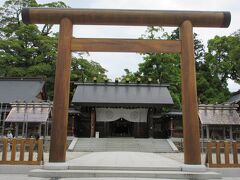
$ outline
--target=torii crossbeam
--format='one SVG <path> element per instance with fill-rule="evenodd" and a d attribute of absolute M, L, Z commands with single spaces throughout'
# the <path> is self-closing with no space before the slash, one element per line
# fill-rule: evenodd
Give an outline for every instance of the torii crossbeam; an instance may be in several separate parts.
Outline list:
<path fill-rule="evenodd" d="M 184 142 L 184 163 L 193 165 L 201 164 L 200 149 L 200 142 L 197 98 L 195 65 L 193 39 L 193 27 L 228 27 L 230 23 L 231 17 L 230 12 L 187 11 L 160 11 L 138 10 L 122 10 L 100 9 L 72 9 L 68 8 L 64 9 L 52 8 L 24 8 L 22 12 L 23 22 L 29 24 L 29 23 L 44 24 L 60 24 L 60 31 L 58 45 L 58 53 L 57 58 L 54 91 L 53 118 L 49 162 L 65 162 L 66 158 L 67 125 L 68 117 L 70 80 L 71 52 L 76 51 L 118 52 L 144 52 L 181 53 L 182 97 L 183 126 Z M 103 39 L 73 38 L 72 35 L 73 26 L 78 24 L 85 25 L 114 25 L 137 26 L 169 26 L 180 27 L 180 40 L 173 40 L 113 39 Z"/>

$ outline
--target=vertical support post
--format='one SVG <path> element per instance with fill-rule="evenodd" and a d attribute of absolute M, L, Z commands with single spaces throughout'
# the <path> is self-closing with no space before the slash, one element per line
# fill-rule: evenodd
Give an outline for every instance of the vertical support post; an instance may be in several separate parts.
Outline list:
<path fill-rule="evenodd" d="M 26 126 L 25 129 L 26 127 L 25 134 L 26 139 L 28 136 L 28 122 L 26 122 Z"/>
<path fill-rule="evenodd" d="M 106 138 L 108 134 L 107 131 L 108 131 L 107 127 L 107 123 L 108 122 L 104 121 L 104 135 Z"/>
<path fill-rule="evenodd" d="M 232 124 L 230 127 L 230 140 L 233 140 L 233 135 Z"/>
<path fill-rule="evenodd" d="M 173 118 L 170 118 L 170 136 L 173 137 Z"/>
<path fill-rule="evenodd" d="M 3 108 L 3 104 L 1 101 L 0 106 L 0 124 L 2 124 L 2 128 L 3 126 L 3 122 L 4 122 L 2 118 Z M 2 129 L 1 131 L 3 132 L 1 133 L 2 139 L 4 135 L 3 128 Z"/>
<path fill-rule="evenodd" d="M 226 140 L 226 129 L 224 125 L 223 130 L 223 139 Z"/>
<path fill-rule="evenodd" d="M 92 108 L 91 111 L 91 132 L 90 137 L 95 137 L 96 123 L 96 112 L 94 108 Z"/>
<path fill-rule="evenodd" d="M 25 126 L 25 122 L 23 122 L 22 125 L 22 138 L 26 137 L 24 136 Z"/>
<path fill-rule="evenodd" d="M 224 141 L 224 151 L 225 161 L 225 165 L 229 165 L 230 161 L 229 157 L 230 153 L 230 143 L 228 141 Z"/>
<path fill-rule="evenodd" d="M 149 138 L 153 138 L 153 110 L 151 107 L 148 112 L 149 114 L 149 118 L 148 116 L 149 120 Z"/>
<path fill-rule="evenodd" d="M 207 140 L 209 140 L 210 136 L 209 127 L 207 124 L 206 127 Z"/>
<path fill-rule="evenodd" d="M 65 162 L 66 158 L 67 138 L 67 126 L 68 118 L 69 98 L 70 80 L 71 58 L 71 48 L 72 30 L 73 26 L 71 21 L 67 18 L 63 18 L 60 22 L 60 29 L 58 45 L 58 52 L 56 64 L 55 82 L 54 87 L 54 94 L 53 115 L 53 119 L 51 131 L 51 140 L 50 149 L 49 162 Z"/>
<path fill-rule="evenodd" d="M 5 126 L 5 122 L 7 110 L 7 106 L 6 104 L 5 109 L 3 116 L 3 117 L 2 121 L 3 119 L 2 130 L 2 136 L 4 137 Z"/>
<path fill-rule="evenodd" d="M 201 123 L 201 143 L 202 149 L 202 153 L 204 153 L 204 127 Z"/>
<path fill-rule="evenodd" d="M 43 139 L 45 140 L 47 133 L 47 120 L 44 124 L 44 134 L 43 137 L 44 135 Z"/>
<path fill-rule="evenodd" d="M 40 122 L 39 125 L 38 129 L 39 139 L 41 137 L 41 133 L 42 125 Z"/>
<path fill-rule="evenodd" d="M 197 94 L 196 81 L 195 62 L 194 55 L 193 34 L 193 30 L 192 23 L 187 20 L 182 23 L 180 28 L 181 48 L 181 66 L 182 88 L 182 102 L 183 124 L 184 146 L 184 164 L 201 164 L 200 147 L 200 139 L 199 126 L 198 111 Z"/>
<path fill-rule="evenodd" d="M 52 123 L 50 121 L 48 122 L 47 120 L 46 127 L 47 125 L 46 132 L 46 136 L 49 136 L 49 132 L 48 134 L 49 128 L 49 123 Z M 44 137 L 44 139 L 45 139 L 45 138 Z"/>
<path fill-rule="evenodd" d="M 19 127 L 19 123 L 15 123 L 15 138 L 19 137 L 18 136 Z"/>

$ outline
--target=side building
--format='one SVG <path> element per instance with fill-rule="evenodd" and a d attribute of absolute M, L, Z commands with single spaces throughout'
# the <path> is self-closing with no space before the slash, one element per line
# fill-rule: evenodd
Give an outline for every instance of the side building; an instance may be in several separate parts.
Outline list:
<path fill-rule="evenodd" d="M 45 83 L 44 79 L 40 78 L 0 78 L 0 132 L 2 136 L 6 136 L 7 132 L 11 131 L 16 138 L 19 134 L 24 137 L 29 137 L 35 130 L 41 135 L 41 129 L 46 127 L 47 120 L 49 116 L 51 110 L 50 103 L 42 103 L 46 100 Z"/>

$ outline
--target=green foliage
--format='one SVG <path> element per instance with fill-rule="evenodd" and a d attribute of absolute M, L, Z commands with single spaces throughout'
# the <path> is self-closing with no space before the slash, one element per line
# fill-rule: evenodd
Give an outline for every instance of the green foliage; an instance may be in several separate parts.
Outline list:
<path fill-rule="evenodd" d="M 22 1 L 16 0 L 7 0 L 0 9 L 0 77 L 45 77 L 47 93 L 51 100 L 53 96 L 53 90 L 57 45 L 58 34 L 52 34 L 52 25 L 47 24 L 39 27 L 33 24 L 27 25 L 23 24 L 21 18 L 21 11 L 23 7 L 57 7 L 66 8 L 67 6 L 62 2 L 55 2 L 44 4 L 39 4 L 34 0 L 26 0 Z M 80 64 L 84 69 L 84 79 L 89 81 L 95 76 L 102 80 L 105 75 L 106 70 L 102 68 L 99 64 L 92 61 L 90 62 L 84 59 L 80 56 L 73 58 L 73 60 L 71 80 L 79 80 L 82 76 L 78 68 Z M 74 91 L 72 87 L 71 92 Z"/>
<path fill-rule="evenodd" d="M 107 78 L 105 74 L 107 71 L 98 63 L 93 61 L 89 61 L 85 59 L 81 58 L 77 58 L 75 56 L 72 60 L 72 65 L 71 80 L 75 81 L 84 82 L 89 82 L 93 81 L 93 77 L 97 77 L 97 81 L 102 82 L 104 81 L 104 78 Z"/>
<path fill-rule="evenodd" d="M 201 103 L 208 104 L 220 103 L 224 102 L 228 99 L 230 94 L 228 88 L 227 89 L 227 85 L 226 81 L 224 84 L 217 76 L 212 75 L 208 65 L 205 63 L 206 64 L 202 64 L 197 72 L 197 84 L 198 96 Z"/>
<path fill-rule="evenodd" d="M 240 83 L 240 35 L 240 31 L 237 32 L 229 36 L 224 36 L 222 37 L 216 36 L 212 39 L 208 41 L 208 52 L 206 55 L 206 63 L 208 64 L 211 71 L 213 75 L 217 75 L 220 79 L 222 82 L 226 82 L 229 78 L 233 80 L 238 83 Z"/>
<path fill-rule="evenodd" d="M 136 82 L 137 77 L 141 77 L 141 80 L 146 83 L 149 77 L 153 79 L 153 83 L 165 83 L 170 84 L 169 90 L 173 99 L 175 108 L 181 109 L 181 87 L 180 64 L 180 58 L 178 54 L 167 54 L 159 53 L 161 54 L 152 53 L 144 54 L 144 62 L 139 64 L 138 71 L 136 72 L 130 72 L 127 68 L 125 71 L 126 75 L 123 76 L 122 79 L 129 78 L 131 82 Z M 197 76 L 197 81 L 198 97 L 201 103 L 221 103 L 225 101 L 229 96 L 229 92 L 227 88 L 227 83 L 220 80 L 217 75 L 211 74 L 209 64 L 205 62 L 205 51 L 202 42 L 198 39 L 198 35 L 194 32 L 194 43 L 196 64 Z M 146 32 L 141 38 L 154 39 L 167 39 L 174 40 L 179 39 L 179 29 L 176 29 L 171 33 L 164 32 L 164 29 L 159 27 L 149 27 Z"/>

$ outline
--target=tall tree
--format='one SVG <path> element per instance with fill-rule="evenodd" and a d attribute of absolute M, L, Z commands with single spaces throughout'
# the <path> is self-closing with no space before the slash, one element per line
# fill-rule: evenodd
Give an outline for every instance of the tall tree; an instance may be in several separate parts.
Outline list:
<path fill-rule="evenodd" d="M 5 77 L 46 77 L 46 87 L 48 95 L 52 100 L 53 94 L 53 88 L 57 45 L 58 34 L 52 32 L 52 25 L 35 26 L 34 24 L 26 25 L 22 22 L 20 13 L 23 7 L 31 6 L 32 7 L 55 7 L 68 8 L 63 2 L 55 2 L 44 4 L 39 4 L 34 0 L 27 0 L 23 1 L 15 0 L 7 0 L 0 9 L 0 76 Z M 86 76 L 90 76 L 86 79 L 92 79 L 92 75 L 102 78 L 106 71 L 98 64 L 94 62 L 89 62 L 80 56 L 78 56 L 73 59 L 73 63 L 72 72 L 73 70 L 72 81 L 82 77 L 75 77 L 80 74 L 77 73 L 77 69 L 73 67 L 83 64 L 85 67 Z"/>
<path fill-rule="evenodd" d="M 180 59 L 179 54 L 148 53 L 143 55 L 144 62 L 139 64 L 139 68 L 137 72 L 131 72 L 127 69 L 125 70 L 126 74 L 121 78 L 130 78 L 131 81 L 136 81 L 137 77 L 141 77 L 143 82 L 147 82 L 147 79 L 150 78 L 156 83 L 166 83 L 170 84 L 169 90 L 174 101 L 176 108 L 181 108 L 181 88 L 180 65 Z M 205 50 L 202 42 L 198 39 L 198 35 L 194 32 L 194 39 L 195 55 L 197 74 L 197 82 L 198 96 L 201 103 L 214 103 L 218 102 L 220 103 L 224 101 L 228 98 L 229 92 L 226 83 L 222 83 L 218 77 L 210 75 L 208 64 L 205 63 Z M 154 39 L 170 39 L 172 40 L 179 39 L 179 29 L 175 29 L 173 32 L 169 33 L 165 32 L 163 28 L 157 27 L 149 27 L 146 32 L 146 34 L 141 38 Z"/>
<path fill-rule="evenodd" d="M 217 75 L 220 79 L 221 81 L 225 83 L 228 79 L 231 79 L 240 84 L 240 35 L 240 31 L 238 31 L 229 36 L 216 36 L 212 39 L 208 41 L 208 52 L 206 55 L 206 62 L 209 66 L 210 69 L 212 73 L 212 75 Z"/>

